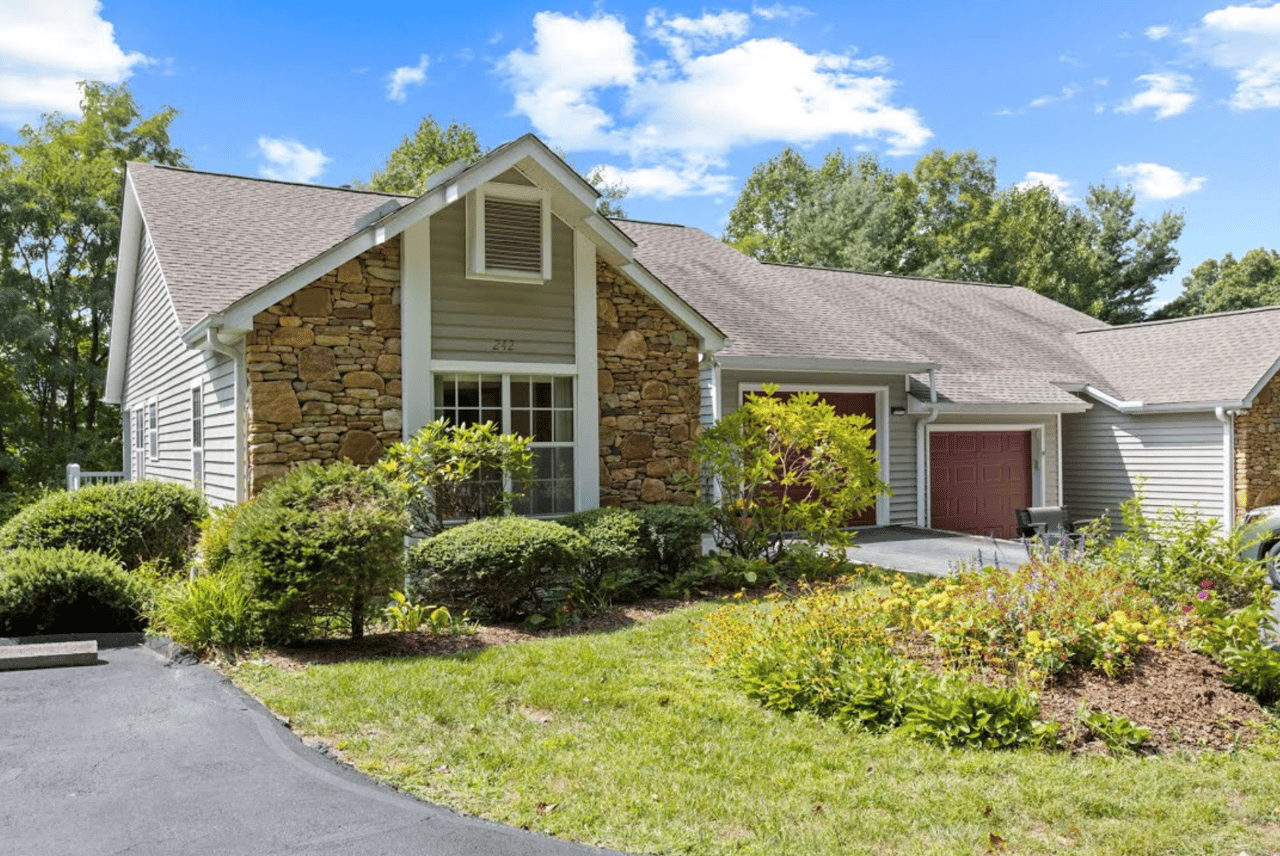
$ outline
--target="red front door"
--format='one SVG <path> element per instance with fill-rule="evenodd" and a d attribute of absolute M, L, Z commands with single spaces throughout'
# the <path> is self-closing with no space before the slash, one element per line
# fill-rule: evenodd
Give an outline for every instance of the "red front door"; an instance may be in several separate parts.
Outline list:
<path fill-rule="evenodd" d="M 930 434 L 931 524 L 933 528 L 1009 539 L 1016 538 L 1016 509 L 1031 506 L 1031 431 L 937 431 Z"/>

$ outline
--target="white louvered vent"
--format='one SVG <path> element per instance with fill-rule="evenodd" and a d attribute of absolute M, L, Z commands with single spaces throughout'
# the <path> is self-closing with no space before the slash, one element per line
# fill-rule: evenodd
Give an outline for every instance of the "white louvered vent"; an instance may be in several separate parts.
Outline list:
<path fill-rule="evenodd" d="M 541 201 L 506 198 L 486 195 L 484 201 L 484 242 L 485 268 L 492 270 L 504 270 L 541 275 L 543 268 L 542 206 Z"/>

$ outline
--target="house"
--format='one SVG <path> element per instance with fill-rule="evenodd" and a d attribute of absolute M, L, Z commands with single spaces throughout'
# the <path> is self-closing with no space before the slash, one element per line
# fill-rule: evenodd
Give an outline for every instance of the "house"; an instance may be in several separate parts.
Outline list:
<path fill-rule="evenodd" d="M 882 477 L 894 489 L 859 522 L 915 524 L 1000 535 L 1012 533 L 1014 507 L 1069 501 L 1090 515 L 1117 507 L 1144 473 L 1152 502 L 1187 504 L 1226 518 L 1280 489 L 1280 464 L 1270 444 L 1280 309 L 1129 327 L 1109 326 L 1022 288 L 760 264 L 695 228 L 603 218 L 595 212 L 596 192 L 535 137 L 527 135 L 470 164 L 438 172 L 418 198 L 131 164 L 126 182 L 106 398 L 125 410 L 126 474 L 198 483 L 214 504 L 244 500 L 298 461 L 346 458 L 366 464 L 432 419 L 489 420 L 532 437 L 538 475 L 523 512 L 547 516 L 595 506 L 694 501 L 685 481 L 695 433 L 765 384 L 816 390 L 843 411 L 866 413 L 874 422 Z"/>

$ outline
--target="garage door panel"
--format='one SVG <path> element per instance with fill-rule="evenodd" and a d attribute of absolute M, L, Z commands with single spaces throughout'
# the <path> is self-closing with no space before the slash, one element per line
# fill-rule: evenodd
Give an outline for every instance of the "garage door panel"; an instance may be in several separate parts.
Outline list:
<path fill-rule="evenodd" d="M 1016 508 L 1031 506 L 1030 431 L 938 431 L 930 434 L 931 497 L 932 525 L 937 528 L 1012 539 L 1016 534 Z"/>

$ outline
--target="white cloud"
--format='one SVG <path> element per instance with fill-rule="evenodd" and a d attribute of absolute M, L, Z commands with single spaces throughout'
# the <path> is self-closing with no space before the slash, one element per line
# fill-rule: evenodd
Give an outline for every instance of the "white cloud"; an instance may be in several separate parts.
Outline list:
<path fill-rule="evenodd" d="M 631 157 L 625 180 L 635 195 L 675 194 L 675 176 L 693 182 L 680 192 L 716 192 L 728 179 L 717 174 L 729 149 L 767 141 L 803 145 L 842 135 L 883 140 L 893 154 L 918 151 L 932 135 L 915 110 L 894 105 L 892 98 L 896 83 L 881 74 L 889 64 L 881 57 L 860 58 L 848 53 L 808 52 L 782 38 L 749 38 L 750 15 L 728 11 L 699 17 L 671 16 L 659 9 L 649 13 L 643 35 L 655 48 L 645 53 L 622 19 L 599 11 L 587 19 L 545 11 L 535 14 L 533 47 L 509 52 L 500 67 L 514 93 L 515 107 L 554 145 L 570 150 L 597 149 Z M 754 14 L 762 18 L 782 12 L 756 9 Z"/>
<path fill-rule="evenodd" d="M 140 52 L 124 52 L 116 42 L 113 25 L 101 17 L 101 4 L 96 0 L 0 0 L 0 121 L 16 124 L 34 120 L 40 113 L 54 111 L 78 115 L 80 98 L 79 80 L 95 80 L 113 84 L 123 81 L 135 67 L 151 61 Z"/>
<path fill-rule="evenodd" d="M 1202 26 L 1188 39 L 1203 52 L 1212 64 L 1233 72 L 1238 84 L 1230 104 L 1240 109 L 1280 108 L 1280 2 L 1269 7 L 1247 6 L 1230 6 L 1207 13 L 1202 20 Z"/>
<path fill-rule="evenodd" d="M 1131 182 L 1140 197 L 1156 201 L 1172 199 L 1198 191 L 1207 179 L 1203 177 L 1190 177 L 1169 167 L 1152 163 L 1140 163 L 1116 166 L 1116 172 Z"/>
<path fill-rule="evenodd" d="M 1117 112 L 1135 113 L 1145 109 L 1153 109 L 1157 119 L 1164 119 L 1184 113 L 1190 108 L 1196 96 L 1187 90 L 1191 87 L 1191 78 L 1184 74 L 1169 72 L 1140 75 L 1136 81 L 1147 85 L 1147 90 L 1136 95 L 1116 108 Z"/>
<path fill-rule="evenodd" d="M 1150 39 L 1154 41 L 1158 41 L 1169 37 L 1172 33 L 1171 27 L 1163 25 L 1154 25 L 1145 29 L 1145 35 Z"/>
<path fill-rule="evenodd" d="M 405 66 L 397 67 L 388 77 L 387 99 L 398 102 L 404 102 L 407 97 L 407 87 L 415 85 L 420 85 L 426 80 L 426 73 L 429 63 L 429 57 L 424 54 L 419 57 L 418 65 L 414 66 Z"/>
<path fill-rule="evenodd" d="M 1029 171 L 1024 180 L 1014 185 L 1019 189 L 1026 189 L 1037 186 L 1044 186 L 1061 202 L 1065 204 L 1072 204 L 1077 201 L 1070 193 L 1070 182 L 1056 174 L 1036 171 Z"/>
<path fill-rule="evenodd" d="M 658 165 L 626 169 L 606 164 L 598 167 L 601 177 L 609 184 L 621 184 L 627 188 L 629 195 L 662 199 L 691 195 L 724 195 L 733 192 L 735 180 L 732 176 L 716 170 L 712 164 Z"/>
<path fill-rule="evenodd" d="M 258 154 L 267 162 L 259 167 L 259 174 L 267 178 L 286 181 L 309 183 L 319 176 L 331 159 L 318 149 L 311 149 L 296 141 L 264 137 L 258 137 Z"/>
<path fill-rule="evenodd" d="M 769 6 L 753 6 L 751 14 L 764 20 L 780 20 L 794 23 L 815 13 L 803 6 L 793 5 L 774 4 Z"/>

